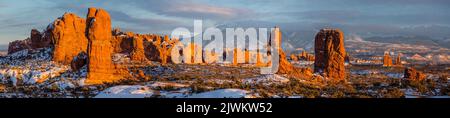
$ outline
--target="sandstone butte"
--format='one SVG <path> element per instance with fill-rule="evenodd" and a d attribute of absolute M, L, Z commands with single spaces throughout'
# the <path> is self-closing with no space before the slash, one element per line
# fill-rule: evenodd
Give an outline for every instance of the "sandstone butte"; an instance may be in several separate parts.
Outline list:
<path fill-rule="evenodd" d="M 389 52 L 385 52 L 383 58 L 383 66 L 386 67 L 391 67 L 393 65 L 392 62 L 392 58 L 390 56 Z"/>
<path fill-rule="evenodd" d="M 104 82 L 111 82 L 116 80 L 117 76 L 113 76 L 114 70 L 114 66 L 112 60 L 111 54 L 113 53 L 113 48 L 111 44 L 112 37 L 111 22 L 110 16 L 104 9 L 89 8 L 87 17 L 87 37 L 89 41 L 89 45 L 87 50 L 88 56 L 88 73 L 87 78 L 85 82 L 87 84 L 100 84 Z"/>
<path fill-rule="evenodd" d="M 408 80 L 415 81 L 421 81 L 425 79 L 426 75 L 423 73 L 419 71 L 418 71 L 412 67 L 409 67 L 405 68 L 404 74 L 404 78 L 407 78 Z"/>
<path fill-rule="evenodd" d="M 86 31 L 86 23 L 85 19 L 83 19 L 74 14 L 70 13 L 66 13 L 61 17 L 56 20 L 49 26 L 47 30 L 49 31 L 51 36 L 50 36 L 52 41 L 54 45 L 53 57 L 53 61 L 58 62 L 64 64 L 70 64 L 73 58 L 82 52 L 86 52 L 87 50 L 88 41 L 85 35 Z"/>
<path fill-rule="evenodd" d="M 323 29 L 318 33 L 316 34 L 315 41 L 315 53 L 314 72 L 321 73 L 325 76 L 324 77 L 330 78 L 336 80 L 344 80 L 345 78 L 345 64 L 344 66 L 346 52 L 344 46 L 344 35 L 342 31 L 338 29 Z"/>

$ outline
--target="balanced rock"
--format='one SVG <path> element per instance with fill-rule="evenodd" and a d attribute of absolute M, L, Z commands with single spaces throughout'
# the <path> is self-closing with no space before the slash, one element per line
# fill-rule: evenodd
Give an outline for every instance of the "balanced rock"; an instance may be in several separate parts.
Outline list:
<path fill-rule="evenodd" d="M 425 78 L 425 74 L 419 71 L 418 71 L 411 67 L 407 67 L 409 68 L 405 68 L 404 74 L 404 78 L 407 78 L 408 80 L 419 81 L 424 80 Z"/>
<path fill-rule="evenodd" d="M 345 79 L 345 64 L 344 66 L 346 52 L 344 46 L 344 35 L 342 31 L 338 29 L 323 29 L 316 35 L 315 40 L 315 53 L 314 72 L 323 73 L 325 77 L 331 78 L 333 79 L 340 80 Z"/>

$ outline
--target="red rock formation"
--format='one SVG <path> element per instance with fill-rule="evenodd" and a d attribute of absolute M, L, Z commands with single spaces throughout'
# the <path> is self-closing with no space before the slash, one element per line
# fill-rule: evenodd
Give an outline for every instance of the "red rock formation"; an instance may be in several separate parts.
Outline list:
<path fill-rule="evenodd" d="M 246 64 L 249 64 L 251 59 L 251 55 L 249 50 L 245 49 L 244 52 L 245 58 L 244 59 Z"/>
<path fill-rule="evenodd" d="M 385 52 L 383 58 L 383 66 L 386 67 L 391 67 L 393 65 L 392 62 L 392 58 L 391 58 L 389 53 L 387 52 Z"/>
<path fill-rule="evenodd" d="M 342 31 L 338 29 L 323 29 L 316 35 L 315 40 L 315 55 L 314 72 L 316 72 L 323 73 L 325 77 L 332 78 L 332 79 L 341 80 L 345 79 L 345 67 L 344 63 L 346 54 L 344 46 L 344 35 Z"/>
<path fill-rule="evenodd" d="M 53 60 L 53 61 L 65 64 L 70 64 L 73 58 L 83 51 L 86 51 L 88 42 L 86 37 L 85 34 L 86 24 L 85 20 L 72 13 L 66 13 L 60 18 L 54 21 L 51 25 L 48 30 L 51 34 L 51 39 L 54 45 Z"/>
<path fill-rule="evenodd" d="M 201 57 L 200 59 L 196 58 L 194 57 L 196 56 L 200 56 L 198 55 L 202 56 L 203 55 L 199 55 L 202 53 L 197 53 L 198 51 L 202 51 L 202 50 L 197 44 L 193 43 L 189 43 L 188 45 L 183 48 L 183 51 L 184 63 L 189 64 L 196 64 L 203 63 Z"/>
<path fill-rule="evenodd" d="M 49 40 L 44 40 L 44 38 L 42 36 L 41 32 L 40 32 L 36 29 L 32 29 L 30 35 L 31 42 L 31 46 L 33 49 L 46 47 L 49 46 L 51 41 Z"/>
<path fill-rule="evenodd" d="M 406 79 L 414 81 L 419 81 L 424 80 L 426 76 L 425 75 L 424 73 L 418 71 L 411 67 L 407 67 L 409 68 L 405 68 L 404 74 L 404 78 L 408 78 Z"/>
<path fill-rule="evenodd" d="M 17 40 L 9 43 L 8 48 L 8 54 L 10 54 L 23 50 L 27 49 L 31 49 L 31 44 L 30 39 L 26 39 L 24 40 Z"/>
<path fill-rule="evenodd" d="M 291 60 L 294 61 L 298 61 L 298 57 L 294 54 L 291 54 L 290 57 Z"/>
<path fill-rule="evenodd" d="M 147 57 L 149 59 L 153 61 L 158 61 L 162 64 L 164 65 L 172 61 L 170 59 L 171 57 L 171 51 L 176 43 L 178 42 L 178 39 L 170 39 L 168 35 L 165 35 L 163 40 L 161 37 L 162 36 L 154 35 L 145 35 L 146 39 L 150 42 L 145 45 L 145 54 Z"/>
<path fill-rule="evenodd" d="M 40 48 L 49 47 L 51 42 L 51 40 L 47 37 L 43 37 L 43 34 L 38 31 L 39 30 L 33 29 L 32 29 L 30 34 L 30 38 L 24 39 L 26 40 L 20 40 L 14 41 L 9 43 L 8 52 L 8 54 L 12 54 L 12 53 L 26 49 L 30 50 Z"/>
<path fill-rule="evenodd" d="M 161 63 L 164 64 L 168 63 L 168 58 L 170 57 L 171 51 L 172 48 L 175 43 L 175 40 L 173 40 L 169 39 L 168 35 L 165 35 L 164 38 L 164 40 L 162 44 L 161 43 L 159 48 L 158 48 L 161 60 Z"/>
<path fill-rule="evenodd" d="M 111 41 L 111 44 L 114 48 L 113 52 L 116 53 L 130 53 L 132 50 L 133 43 L 132 45 L 134 34 L 130 32 L 124 33 L 119 30 L 120 29 L 116 29 L 118 28 L 114 29 L 112 33 L 113 35 L 113 37 Z"/>
<path fill-rule="evenodd" d="M 395 65 L 401 66 L 402 65 L 401 61 L 401 57 L 400 54 L 398 54 L 396 60 L 395 61 Z"/>
<path fill-rule="evenodd" d="M 140 61 L 145 61 L 147 60 L 145 55 L 143 43 L 143 39 L 141 37 L 135 36 L 134 36 L 133 41 L 133 49 L 131 53 L 130 54 L 131 60 Z"/>
<path fill-rule="evenodd" d="M 305 51 L 301 51 L 303 52 L 299 55 L 299 59 L 301 59 L 307 61 L 314 61 L 314 55 L 308 53 Z"/>
<path fill-rule="evenodd" d="M 158 48 L 156 47 L 158 46 L 153 43 L 154 42 L 149 42 L 145 41 L 144 43 L 144 47 L 146 58 L 151 61 L 156 61 L 161 62 L 160 54 Z"/>
<path fill-rule="evenodd" d="M 84 82 L 87 84 L 100 84 L 104 82 L 110 82 L 115 81 L 113 74 L 115 71 L 114 65 L 112 63 L 112 59 L 111 54 L 113 51 L 111 44 L 112 37 L 111 26 L 111 21 L 110 16 L 104 9 L 89 8 L 87 18 L 87 36 L 89 40 L 88 53 L 88 59 L 89 57 L 88 66 L 88 73 L 87 80 Z"/>
<path fill-rule="evenodd" d="M 238 48 L 234 48 L 233 51 L 233 60 L 232 65 L 236 66 L 242 63 L 245 63 L 245 52 Z M 244 54 L 244 58 L 238 56 L 241 55 Z"/>

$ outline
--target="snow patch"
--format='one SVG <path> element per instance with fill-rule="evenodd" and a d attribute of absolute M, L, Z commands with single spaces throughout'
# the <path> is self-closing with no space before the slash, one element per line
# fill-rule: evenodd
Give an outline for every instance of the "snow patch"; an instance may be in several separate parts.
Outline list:
<path fill-rule="evenodd" d="M 218 89 L 220 90 L 216 90 L 205 92 L 200 93 L 196 94 L 193 94 L 187 97 L 190 98 L 248 98 L 247 94 L 250 92 L 245 90 L 239 89 Z"/>
<path fill-rule="evenodd" d="M 111 87 L 101 92 L 97 95 L 96 94 L 95 98 L 140 98 L 151 97 L 154 93 L 154 91 L 150 89 L 150 88 L 146 86 L 136 85 L 119 85 L 121 86 L 117 86 Z"/>

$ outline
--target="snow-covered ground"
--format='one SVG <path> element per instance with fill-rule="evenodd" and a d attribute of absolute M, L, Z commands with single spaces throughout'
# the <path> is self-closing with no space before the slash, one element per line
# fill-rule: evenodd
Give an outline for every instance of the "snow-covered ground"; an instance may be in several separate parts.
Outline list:
<path fill-rule="evenodd" d="M 379 74 L 383 74 L 391 78 L 403 78 L 404 74 L 402 73 L 387 72 L 380 70 L 353 70 L 349 73 L 359 75 L 366 75 Z"/>
<path fill-rule="evenodd" d="M 274 74 L 272 75 L 265 75 L 253 78 L 248 78 L 243 80 L 243 84 L 248 84 L 252 85 L 259 84 L 267 85 L 276 84 L 281 84 L 289 82 L 289 79 L 286 78 L 281 76 L 281 75 Z"/>
<path fill-rule="evenodd" d="M 119 85 L 121 86 L 117 86 L 111 87 L 101 92 L 97 95 L 96 94 L 95 98 L 142 98 L 151 97 L 154 93 L 154 91 L 150 89 L 150 88 L 146 86 L 134 85 Z"/>
<path fill-rule="evenodd" d="M 239 89 L 221 89 L 204 92 L 198 93 L 189 93 L 189 89 L 184 89 L 169 91 L 165 91 L 153 90 L 150 86 L 136 85 L 118 85 L 120 86 L 115 86 L 108 88 L 105 90 L 96 95 L 95 98 L 147 98 L 151 97 L 170 98 L 241 98 L 252 97 L 248 95 L 250 92 L 245 90 Z"/>
<path fill-rule="evenodd" d="M 218 89 L 220 90 L 216 90 L 205 92 L 190 95 L 188 98 L 247 98 L 251 96 L 246 95 L 250 92 L 245 90 L 239 89 Z"/>

